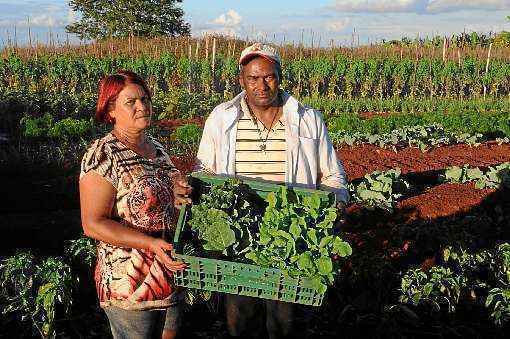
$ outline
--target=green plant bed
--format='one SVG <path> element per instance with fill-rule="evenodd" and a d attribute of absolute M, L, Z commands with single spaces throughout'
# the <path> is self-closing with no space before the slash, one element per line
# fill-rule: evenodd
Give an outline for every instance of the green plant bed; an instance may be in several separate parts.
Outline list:
<path fill-rule="evenodd" d="M 279 269 L 262 267 L 250 264 L 229 261 L 188 255 L 184 253 L 183 233 L 189 231 L 190 207 L 181 209 L 174 238 L 174 257 L 189 264 L 186 269 L 175 274 L 175 281 L 178 286 L 254 297 L 317 306 L 321 306 L 325 292 L 318 290 L 312 279 L 301 277 L 293 278 Z M 191 184 L 200 191 L 204 187 L 210 185 L 217 185 L 223 183 L 227 178 L 193 173 Z M 276 192 L 280 189 L 280 185 L 247 180 L 243 182 L 255 191 L 260 197 L 265 198 L 271 192 Z M 328 192 L 308 189 L 296 188 L 292 190 L 298 195 L 305 196 L 317 194 L 322 201 L 335 202 L 335 196 Z"/>

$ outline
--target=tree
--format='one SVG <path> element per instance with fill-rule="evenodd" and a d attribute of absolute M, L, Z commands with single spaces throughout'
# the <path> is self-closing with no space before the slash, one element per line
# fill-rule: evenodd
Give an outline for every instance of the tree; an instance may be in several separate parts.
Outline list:
<path fill-rule="evenodd" d="M 127 37 L 131 35 L 142 37 L 148 37 L 190 35 L 190 25 L 184 22 L 183 17 L 184 11 L 175 4 L 182 3 L 182 0 L 118 0 L 114 1 L 108 0 L 70 0 L 69 5 L 76 12 L 81 12 L 81 20 L 66 26 L 67 32 L 76 34 L 82 39 L 103 39 L 111 37 Z"/>

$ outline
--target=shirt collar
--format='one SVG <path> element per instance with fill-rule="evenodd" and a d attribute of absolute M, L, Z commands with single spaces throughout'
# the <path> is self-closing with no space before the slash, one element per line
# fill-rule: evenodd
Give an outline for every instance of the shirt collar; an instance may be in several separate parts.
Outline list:
<path fill-rule="evenodd" d="M 297 125 L 297 122 L 304 111 L 304 107 L 292 96 L 285 91 L 281 91 L 283 102 L 283 120 L 285 125 Z M 230 129 L 234 124 L 243 114 L 243 106 L 242 102 L 247 92 L 243 91 L 240 93 L 230 101 L 226 102 L 224 108 L 228 112 L 224 117 L 227 129 Z"/>

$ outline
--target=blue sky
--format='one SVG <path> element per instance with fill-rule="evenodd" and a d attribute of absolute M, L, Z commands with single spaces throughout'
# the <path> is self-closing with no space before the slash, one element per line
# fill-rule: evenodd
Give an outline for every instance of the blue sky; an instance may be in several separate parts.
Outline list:
<path fill-rule="evenodd" d="M 185 18 L 191 24 L 193 36 L 199 36 L 212 32 L 234 35 L 244 38 L 279 42 L 283 40 L 297 43 L 302 39 L 305 44 L 310 45 L 313 37 L 315 46 L 320 41 L 322 45 L 328 45 L 332 39 L 335 44 L 350 45 L 354 30 L 362 43 L 383 39 L 423 36 L 438 34 L 448 34 L 465 31 L 485 32 L 506 30 L 510 31 L 510 21 L 505 18 L 510 15 L 510 0 L 279 0 L 238 1 L 230 0 L 184 0 L 182 6 L 186 14 Z M 0 0 L 0 44 L 5 44 L 8 39 L 17 41 L 22 44 L 28 40 L 28 26 L 30 29 L 33 41 L 47 42 L 49 31 L 54 39 L 63 40 L 67 38 L 64 28 L 66 24 L 75 20 L 79 15 L 70 11 L 66 0 L 24 0 L 10 1 Z M 70 35 L 70 40 L 76 40 Z"/>

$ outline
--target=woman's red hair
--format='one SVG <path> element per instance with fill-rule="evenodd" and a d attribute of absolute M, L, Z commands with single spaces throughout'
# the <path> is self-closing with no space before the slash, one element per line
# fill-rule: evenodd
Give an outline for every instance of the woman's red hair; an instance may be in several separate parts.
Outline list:
<path fill-rule="evenodd" d="M 145 91 L 147 96 L 151 99 L 151 93 L 144 79 L 135 73 L 127 70 L 121 70 L 116 73 L 109 75 L 101 79 L 99 85 L 98 98 L 95 117 L 98 122 L 114 123 L 109 114 L 119 94 L 127 84 L 135 84 L 141 86 Z"/>

